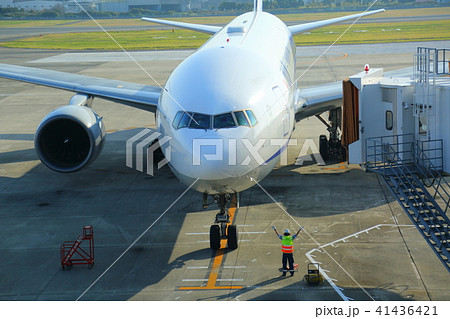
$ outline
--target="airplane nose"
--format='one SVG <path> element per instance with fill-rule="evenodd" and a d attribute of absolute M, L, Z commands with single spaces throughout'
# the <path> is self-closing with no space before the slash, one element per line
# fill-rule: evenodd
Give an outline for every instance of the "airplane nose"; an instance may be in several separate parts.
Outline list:
<path fill-rule="evenodd" d="M 237 165 L 237 159 L 237 139 L 225 136 L 219 132 L 199 135 L 195 137 L 189 136 L 184 136 L 182 163 L 180 162 L 175 168 L 183 175 L 204 180 L 221 180 L 239 176 L 246 172 L 250 167 L 246 166 Z"/>
<path fill-rule="evenodd" d="M 218 180 L 236 176 L 238 172 L 236 172 L 237 167 L 233 161 L 230 161 L 230 153 L 234 152 L 234 150 L 230 149 L 226 139 L 209 136 L 204 137 L 192 140 L 192 155 L 190 171 L 193 175 L 205 180 Z"/>

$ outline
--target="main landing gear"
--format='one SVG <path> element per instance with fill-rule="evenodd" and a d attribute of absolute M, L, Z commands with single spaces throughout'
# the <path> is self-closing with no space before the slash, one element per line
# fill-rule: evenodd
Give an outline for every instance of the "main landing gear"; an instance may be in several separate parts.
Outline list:
<path fill-rule="evenodd" d="M 210 248 L 214 250 L 220 249 L 220 243 L 222 239 L 227 239 L 228 243 L 227 247 L 230 249 L 237 249 L 238 245 L 238 234 L 236 226 L 231 224 L 230 215 L 228 207 L 229 205 L 233 205 L 235 209 L 238 207 L 239 199 L 238 195 L 236 192 L 234 195 L 226 194 L 215 195 L 214 198 L 217 203 L 219 207 L 219 212 L 216 216 L 215 221 L 216 224 L 210 227 Z M 207 194 L 203 194 L 203 208 L 208 208 L 207 199 Z"/>
<path fill-rule="evenodd" d="M 341 122 L 342 113 L 341 108 L 336 108 L 329 111 L 329 123 L 323 119 L 320 115 L 315 115 L 327 128 L 330 134 L 329 141 L 325 135 L 320 135 L 319 140 L 319 150 L 320 154 L 325 161 L 329 159 L 330 157 L 341 160 L 346 160 L 346 152 L 345 148 L 341 144 Z"/>

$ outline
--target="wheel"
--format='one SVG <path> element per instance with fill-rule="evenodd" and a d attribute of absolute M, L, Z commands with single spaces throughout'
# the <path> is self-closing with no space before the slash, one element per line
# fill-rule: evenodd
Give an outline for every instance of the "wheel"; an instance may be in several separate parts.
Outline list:
<path fill-rule="evenodd" d="M 236 225 L 229 225 L 227 229 L 228 248 L 231 249 L 237 249 L 238 247 L 238 234 L 237 230 Z"/>
<path fill-rule="evenodd" d="M 220 247 L 220 229 L 219 225 L 212 225 L 210 228 L 210 248 L 214 250 L 218 250 Z"/>
<path fill-rule="evenodd" d="M 327 139 L 325 135 L 320 135 L 319 140 L 319 152 L 323 160 L 327 160 L 328 158 L 328 143 Z"/>

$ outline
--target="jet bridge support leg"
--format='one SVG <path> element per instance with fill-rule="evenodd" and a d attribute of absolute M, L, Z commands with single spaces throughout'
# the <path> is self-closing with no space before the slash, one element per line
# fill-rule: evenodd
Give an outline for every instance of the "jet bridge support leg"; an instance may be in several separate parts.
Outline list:
<path fill-rule="evenodd" d="M 345 159 L 345 149 L 341 146 L 342 118 L 342 108 L 336 108 L 329 111 L 328 123 L 320 114 L 315 116 L 326 126 L 328 131 L 330 134 L 329 140 L 325 135 L 321 135 L 319 139 L 319 150 L 320 154 L 324 160 L 326 160 L 331 157 L 341 159 Z"/>
<path fill-rule="evenodd" d="M 219 212 L 216 216 L 215 221 L 216 224 L 210 227 L 210 245 L 211 249 L 216 250 L 220 249 L 220 242 L 223 238 L 228 240 L 228 249 L 236 249 L 238 246 L 238 238 L 236 225 L 232 225 L 230 220 L 230 216 L 229 212 L 228 207 L 231 201 L 232 197 L 236 200 L 237 207 L 239 198 L 237 193 L 233 195 L 227 194 L 221 194 L 214 197 L 219 207 Z"/>

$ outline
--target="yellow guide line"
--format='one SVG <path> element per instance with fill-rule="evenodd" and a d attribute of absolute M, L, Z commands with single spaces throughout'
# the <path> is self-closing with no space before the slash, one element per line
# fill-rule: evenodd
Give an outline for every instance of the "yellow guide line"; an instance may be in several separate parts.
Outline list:
<path fill-rule="evenodd" d="M 242 286 L 218 286 L 216 285 L 219 274 L 223 261 L 224 254 L 227 243 L 227 239 L 221 239 L 221 248 L 216 251 L 207 283 L 206 286 L 194 287 L 179 287 L 178 290 L 206 290 L 229 289 L 242 289 Z M 227 225 L 232 224 L 236 211 L 236 206 L 237 200 L 236 195 L 233 195 L 229 209 L 230 221 Z"/>

